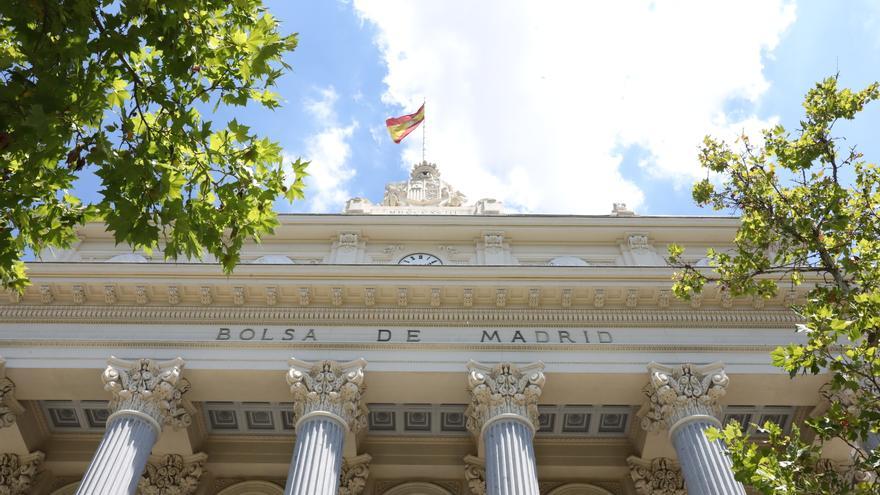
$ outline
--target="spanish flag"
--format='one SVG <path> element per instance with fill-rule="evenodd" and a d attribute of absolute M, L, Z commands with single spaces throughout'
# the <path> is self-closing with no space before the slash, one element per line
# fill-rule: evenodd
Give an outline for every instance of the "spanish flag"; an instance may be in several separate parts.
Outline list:
<path fill-rule="evenodd" d="M 398 117 L 394 117 L 386 119 L 386 125 L 392 138 L 395 143 L 400 143 L 403 139 L 420 125 L 424 121 L 425 115 L 424 103 L 415 113 Z"/>

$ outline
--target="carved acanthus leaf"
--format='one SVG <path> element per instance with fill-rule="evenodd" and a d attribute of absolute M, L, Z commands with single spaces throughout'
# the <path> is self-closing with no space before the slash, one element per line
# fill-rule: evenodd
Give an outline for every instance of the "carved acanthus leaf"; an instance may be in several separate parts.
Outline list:
<path fill-rule="evenodd" d="M 683 476 L 680 469 L 676 462 L 670 459 L 662 458 L 656 458 L 649 461 L 632 456 L 627 459 L 630 469 L 630 474 L 635 486 L 638 495 L 687 495 Z"/>
<path fill-rule="evenodd" d="M 4 454 L 0 454 L 0 493 L 7 495 L 23 495 L 31 493 L 31 488 L 34 480 L 41 470 L 41 465 L 46 455 L 38 451 L 22 456 L 10 453 Z"/>
<path fill-rule="evenodd" d="M 316 412 L 329 412 L 341 418 L 352 432 L 357 433 L 366 426 L 366 408 L 361 400 L 364 389 L 364 369 L 367 363 L 363 359 L 342 363 L 328 360 L 311 363 L 291 358 L 289 362 L 290 369 L 287 375 L 287 380 L 294 398 L 294 420 L 298 421 L 304 417 Z"/>
<path fill-rule="evenodd" d="M 208 456 L 202 452 L 194 455 L 184 456 L 176 454 L 169 454 L 151 459 L 138 485 L 138 494 L 143 495 L 193 495 L 198 488 L 200 479 L 204 471 L 204 464 Z"/>
<path fill-rule="evenodd" d="M 487 491 L 485 477 L 485 464 L 483 460 L 474 456 L 469 455 L 464 457 L 465 469 L 465 478 L 471 495 L 486 495 Z"/>
<path fill-rule="evenodd" d="M 369 476 L 369 465 L 372 458 L 366 453 L 356 457 L 344 459 L 340 479 L 340 487 L 337 495 L 361 495 L 366 485 L 367 480 Z"/>
<path fill-rule="evenodd" d="M 519 367 L 510 363 L 499 363 L 492 366 L 471 361 L 467 365 L 468 371 L 468 386 L 471 392 L 472 399 L 467 411 L 467 427 L 475 436 L 479 435 L 485 423 L 494 417 L 503 414 L 513 414 L 521 417 L 532 424 L 536 430 L 538 426 L 538 410 L 537 405 L 545 380 L 543 372 L 544 365 L 540 361 Z"/>
<path fill-rule="evenodd" d="M 725 394 L 729 379 L 726 374 L 722 363 L 716 363 L 700 366 L 685 364 L 674 367 L 670 367 L 651 362 L 648 367 L 651 381 L 646 391 L 650 401 L 648 413 L 642 418 L 642 427 L 647 430 L 657 430 L 664 426 L 668 428 L 684 417 L 692 415 L 717 416 L 720 412 L 719 399 Z"/>
<path fill-rule="evenodd" d="M 102 375 L 102 379 L 105 385 L 105 390 L 110 391 L 113 395 L 108 408 L 114 413 L 124 410 L 135 410 L 149 415 L 160 425 L 169 424 L 175 427 L 187 427 L 191 422 L 190 415 L 183 406 L 182 396 L 190 387 L 189 382 L 181 376 L 185 361 L 181 358 L 160 362 L 149 359 L 129 361 L 111 357 L 108 361 L 108 366 Z"/>
<path fill-rule="evenodd" d="M 5 374 L 5 361 L 0 358 L 0 428 L 12 426 L 16 420 L 16 416 L 23 413 L 25 409 L 16 399 L 14 395 L 15 391 L 15 385 Z"/>

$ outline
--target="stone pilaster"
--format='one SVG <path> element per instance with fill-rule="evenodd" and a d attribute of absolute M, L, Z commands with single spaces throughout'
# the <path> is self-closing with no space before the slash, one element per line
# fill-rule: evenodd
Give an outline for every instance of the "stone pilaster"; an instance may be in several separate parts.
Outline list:
<path fill-rule="evenodd" d="M 638 495 L 687 495 L 684 479 L 680 468 L 676 462 L 670 459 L 662 458 L 656 458 L 649 461 L 632 456 L 627 459 L 630 470 L 630 475 L 634 483 L 635 488 Z"/>
<path fill-rule="evenodd" d="M 192 420 L 182 404 L 182 396 L 189 388 L 189 384 L 182 376 L 184 362 L 181 358 L 160 362 L 149 359 L 129 361 L 111 357 L 102 377 L 106 390 L 113 394 L 109 404 L 110 414 L 104 436 L 89 466 L 77 491 L 78 495 L 89 495 L 97 493 L 118 494 L 134 494 L 147 463 L 152 449 L 164 425 L 169 424 L 175 427 L 186 427 Z"/>
<path fill-rule="evenodd" d="M 725 394 L 729 380 L 721 363 L 698 366 L 688 364 L 672 367 L 652 363 L 648 366 L 651 382 L 647 390 L 650 400 L 649 409 L 642 422 L 642 426 L 647 430 L 667 429 L 676 452 L 689 495 L 746 495 L 743 486 L 734 479 L 730 461 L 721 443 L 706 439 L 705 432 L 709 427 L 722 427 L 718 415 L 721 410 L 717 400 Z"/>
<path fill-rule="evenodd" d="M 344 459 L 340 481 L 339 495 L 361 495 L 366 487 L 367 480 L 369 476 L 369 466 L 372 459 L 370 455 L 363 454 L 355 457 Z"/>
<path fill-rule="evenodd" d="M 543 363 L 534 363 L 520 367 L 507 363 L 487 365 L 471 361 L 468 365 L 468 385 L 472 395 L 471 403 L 467 411 L 468 419 L 468 429 L 476 436 L 483 446 L 486 462 L 486 486 L 488 495 L 538 495 L 539 490 L 537 479 L 535 457 L 532 439 L 538 425 L 537 403 L 544 384 Z"/>
<path fill-rule="evenodd" d="M 196 493 L 202 476 L 207 455 L 203 453 L 184 456 L 176 454 L 169 454 L 162 456 L 152 457 L 146 467 L 146 471 L 140 480 L 138 487 L 138 495 L 192 495 Z"/>
<path fill-rule="evenodd" d="M 46 456 L 41 452 L 37 451 L 23 456 L 9 453 L 5 454 L 0 454 L 0 493 L 7 495 L 25 495 L 31 493 L 31 489 L 35 479 L 41 469 L 41 464 Z"/>
<path fill-rule="evenodd" d="M 12 426 L 16 420 L 16 416 L 24 412 L 24 407 L 15 399 L 15 385 L 10 379 L 6 377 L 5 366 L 5 361 L 0 357 L 0 428 Z"/>
<path fill-rule="evenodd" d="M 335 495 L 339 489 L 342 472 L 342 452 L 346 434 L 350 432 L 356 434 L 366 426 L 366 409 L 362 401 L 365 361 L 361 359 L 345 363 L 322 361 L 313 363 L 291 359 L 287 379 L 294 401 L 294 417 L 297 433 L 293 456 L 284 495 Z"/>

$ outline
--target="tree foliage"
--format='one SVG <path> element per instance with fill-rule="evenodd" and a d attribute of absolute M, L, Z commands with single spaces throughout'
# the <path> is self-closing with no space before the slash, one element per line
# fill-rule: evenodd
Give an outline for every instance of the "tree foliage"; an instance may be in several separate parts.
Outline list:
<path fill-rule="evenodd" d="M 49 247 L 68 247 L 76 238 L 75 227 L 89 220 L 103 220 L 118 242 L 149 252 L 160 247 L 165 257 L 214 255 L 228 272 L 235 266 L 243 241 L 269 233 L 277 222 L 271 203 L 282 194 L 291 200 L 302 197 L 304 162 L 283 165 L 281 147 L 234 120 L 222 125 L 208 119 L 218 107 L 258 104 L 272 110 L 280 105 L 271 88 L 288 67 L 281 57 L 296 47 L 296 35 L 280 35 L 278 23 L 257 0 L 79 0 L 48 1 L 8 0 L 0 3 L 0 221 L 0 283 L 7 288 L 22 289 L 28 282 L 21 259 L 27 250 L 38 252 Z M 70 191 L 75 180 L 86 171 L 93 172 L 100 183 L 99 201 L 85 205 Z"/>
<path fill-rule="evenodd" d="M 780 125 L 763 131 L 763 143 L 756 147 L 744 135 L 736 148 L 707 136 L 700 152 L 701 166 L 721 177 L 721 181 L 704 180 L 695 185 L 692 196 L 699 205 L 738 212 L 742 217 L 733 252 L 709 252 L 712 271 L 701 270 L 682 262 L 682 247 L 670 246 L 670 261 L 679 267 L 673 289 L 677 296 L 687 298 L 713 282 L 733 295 L 774 296 L 780 284 L 810 284 L 806 303 L 793 308 L 804 320 L 797 327 L 803 341 L 776 349 L 772 354 L 772 364 L 794 375 L 829 373 L 829 382 L 821 391 L 828 404 L 827 410 L 786 434 L 775 424 L 758 425 L 767 441 L 753 442 L 735 422 L 713 435 L 727 443 L 738 479 L 766 494 L 837 493 L 880 493 L 880 452 L 868 449 L 871 435 L 880 434 L 880 361 L 877 344 L 880 337 L 880 172 L 876 164 L 864 162 L 862 154 L 833 133 L 837 122 L 853 119 L 866 104 L 880 97 L 877 82 L 860 91 L 838 88 L 836 76 L 824 80 L 809 91 L 804 101 L 805 116 L 793 134 Z M 819 457 L 824 444 L 833 440 L 846 442 L 854 451 L 850 465 L 834 466 Z"/>

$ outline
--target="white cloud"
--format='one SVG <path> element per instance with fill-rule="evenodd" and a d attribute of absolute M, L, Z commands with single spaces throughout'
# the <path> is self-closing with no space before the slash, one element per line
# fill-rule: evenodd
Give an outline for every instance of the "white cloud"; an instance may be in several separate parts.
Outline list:
<path fill-rule="evenodd" d="M 385 101 L 413 112 L 427 96 L 428 159 L 437 162 L 446 179 L 464 190 L 472 199 L 497 196 L 516 209 L 547 212 L 608 213 L 614 200 L 624 200 L 637 208 L 644 198 L 640 189 L 620 173 L 621 149 L 633 145 L 644 147 L 650 157 L 645 166 L 649 175 L 689 182 L 701 174 L 696 159 L 697 147 L 706 132 L 727 136 L 766 125 L 753 114 L 738 118 L 725 114 L 725 105 L 732 97 L 749 104 L 757 102 L 769 85 L 763 75 L 762 58 L 778 44 L 780 35 L 794 19 L 794 6 L 779 0 L 728 2 L 693 1 L 589 2 L 486 1 L 388 2 L 381 0 L 355 0 L 354 7 L 361 17 L 378 27 L 378 41 L 387 65 Z M 420 136 L 414 133 L 405 143 L 403 160 L 406 165 L 421 159 Z"/>
<path fill-rule="evenodd" d="M 345 201 L 351 196 L 347 188 L 349 181 L 354 177 L 356 172 L 350 164 L 351 152 L 349 141 L 358 125 L 356 121 L 346 125 L 339 125 L 335 107 L 338 95 L 332 87 L 317 90 L 321 98 L 304 101 L 304 109 L 314 118 L 319 130 L 306 138 L 304 159 L 310 161 L 307 171 L 309 175 L 306 179 L 306 201 L 307 209 L 312 212 L 328 212 L 335 213 L 341 211 Z"/>

